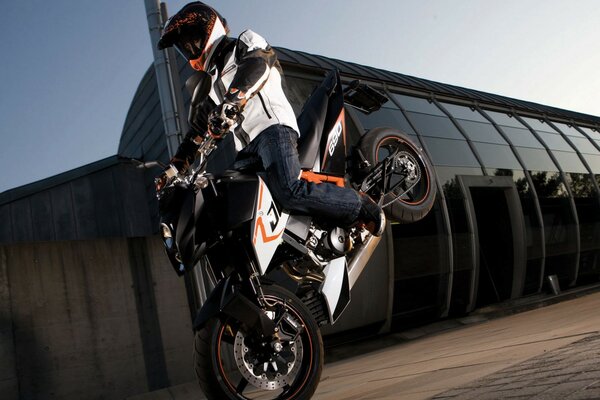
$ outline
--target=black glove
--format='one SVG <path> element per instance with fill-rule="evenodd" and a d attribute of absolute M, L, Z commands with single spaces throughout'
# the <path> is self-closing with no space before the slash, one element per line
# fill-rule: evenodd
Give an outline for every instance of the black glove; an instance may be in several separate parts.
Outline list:
<path fill-rule="evenodd" d="M 231 127 L 239 121 L 241 113 L 240 105 L 228 102 L 224 102 L 215 108 L 210 114 L 208 118 L 208 126 L 209 132 L 215 139 L 220 139 L 229 131 Z"/>

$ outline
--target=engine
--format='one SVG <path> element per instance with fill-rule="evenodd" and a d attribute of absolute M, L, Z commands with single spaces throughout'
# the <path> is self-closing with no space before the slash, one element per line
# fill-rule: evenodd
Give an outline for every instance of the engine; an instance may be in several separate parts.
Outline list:
<path fill-rule="evenodd" d="M 294 254 L 299 255 L 298 258 L 290 259 L 282 265 L 285 271 L 295 280 L 299 282 L 311 281 L 322 282 L 324 278 L 323 269 L 332 259 L 347 255 L 353 250 L 355 242 L 361 238 L 356 238 L 356 229 L 347 230 L 338 227 L 323 229 L 315 224 L 309 216 L 290 216 L 286 230 L 289 235 L 284 235 L 284 240 L 295 249 Z"/>
<path fill-rule="evenodd" d="M 352 250 L 352 241 L 350 237 L 349 232 L 344 229 L 337 227 L 327 231 L 317 229 L 312 227 L 310 235 L 306 243 L 306 247 L 313 251 L 316 255 L 325 260 L 342 256 L 348 253 Z"/>

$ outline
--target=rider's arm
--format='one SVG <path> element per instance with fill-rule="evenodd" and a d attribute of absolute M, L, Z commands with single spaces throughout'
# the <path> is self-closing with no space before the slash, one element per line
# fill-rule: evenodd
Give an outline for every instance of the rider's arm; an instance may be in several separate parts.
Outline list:
<path fill-rule="evenodd" d="M 189 121 L 190 128 L 177 150 L 170 163 L 176 167 L 179 172 L 184 172 L 195 160 L 198 148 L 202 142 L 207 129 L 208 117 L 211 110 L 214 109 L 214 102 L 209 98 L 205 98 L 195 104 L 190 104 L 188 123 Z"/>
<path fill-rule="evenodd" d="M 242 109 L 246 102 L 256 94 L 262 87 L 267 80 L 271 69 L 277 61 L 276 53 L 270 45 L 261 36 L 250 30 L 246 30 L 239 36 L 236 48 L 235 56 L 235 60 L 238 67 L 236 72 L 225 96 L 224 101 L 238 105 Z"/>

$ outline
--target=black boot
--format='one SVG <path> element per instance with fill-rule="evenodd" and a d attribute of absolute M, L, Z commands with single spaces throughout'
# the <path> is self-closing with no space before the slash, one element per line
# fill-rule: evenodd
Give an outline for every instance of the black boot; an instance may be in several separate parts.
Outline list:
<path fill-rule="evenodd" d="M 367 230 L 375 236 L 381 236 L 385 228 L 386 222 L 385 214 L 380 206 L 371 199 L 368 195 L 361 193 L 360 196 L 362 205 L 359 214 L 358 219 L 364 223 Z"/>

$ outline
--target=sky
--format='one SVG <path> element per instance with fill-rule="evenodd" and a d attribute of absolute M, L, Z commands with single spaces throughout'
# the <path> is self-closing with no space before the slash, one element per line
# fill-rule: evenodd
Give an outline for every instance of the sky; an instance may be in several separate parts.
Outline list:
<path fill-rule="evenodd" d="M 414 76 L 593 115 L 600 116 L 600 2 L 593 0 L 361 0 L 277 0 L 223 0 L 210 3 L 227 19 L 233 36 L 249 28 L 265 37 L 271 45 L 317 54 Z M 137 86 L 153 59 L 143 0 L 17 0 L 0 0 L 3 18 L 0 27 L 0 192 L 48 177 L 116 154 L 124 121 Z M 187 1 L 165 0 L 170 14 L 179 10 Z"/>

